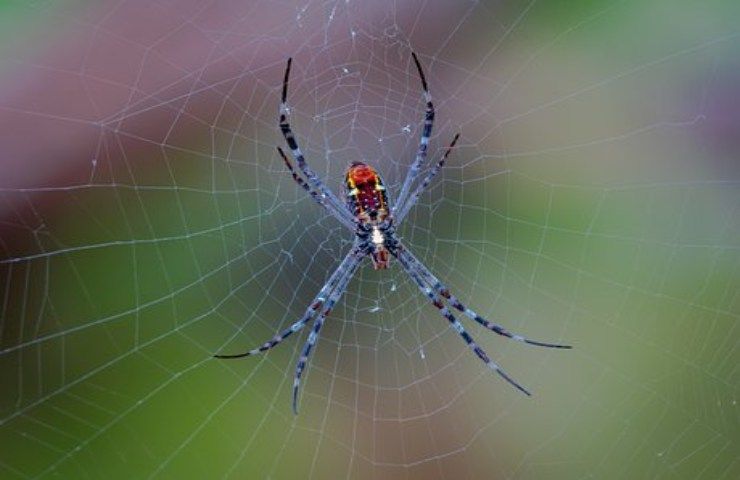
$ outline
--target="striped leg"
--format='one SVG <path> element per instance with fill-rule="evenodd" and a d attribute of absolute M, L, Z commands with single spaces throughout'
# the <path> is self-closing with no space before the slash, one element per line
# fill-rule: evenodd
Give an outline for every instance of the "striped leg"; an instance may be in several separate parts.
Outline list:
<path fill-rule="evenodd" d="M 325 301 L 327 296 L 346 275 L 356 267 L 362 257 L 361 250 L 355 246 L 347 255 L 330 277 L 313 300 L 301 318 L 286 329 L 279 333 L 259 347 L 240 354 L 222 355 L 214 355 L 215 358 L 224 359 L 233 359 L 245 357 L 266 351 L 276 346 L 293 333 L 298 331 L 304 327 L 316 313 Z"/>
<path fill-rule="evenodd" d="M 421 184 L 414 191 L 396 216 L 396 223 L 399 224 L 415 204 L 420 196 L 444 165 L 447 158 L 456 144 L 456 143 L 460 135 L 459 133 L 454 136 L 452 141 L 447 148 L 443 156 L 431 171 L 427 175 Z"/>
<path fill-rule="evenodd" d="M 479 315 L 471 309 L 462 304 L 454 295 L 452 295 L 445 285 L 441 283 L 437 277 L 432 274 L 426 266 L 421 262 L 407 249 L 403 249 L 398 253 L 410 266 L 410 268 L 424 278 L 426 282 L 432 285 L 435 292 L 443 297 L 456 309 L 486 328 L 500 335 L 520 342 L 543 347 L 565 349 L 573 348 L 568 345 L 555 344 L 542 342 L 528 339 L 520 335 L 510 332 L 500 325 L 489 321 Z"/>
<path fill-rule="evenodd" d="M 293 398 L 292 403 L 294 414 L 297 414 L 298 394 L 302 375 L 307 365 L 308 358 L 318 338 L 319 333 L 323 325 L 326 318 L 330 313 L 334 306 L 346 289 L 360 262 L 356 262 L 350 266 L 344 275 L 338 282 L 336 287 L 331 294 L 319 316 L 317 317 L 299 358 L 296 368 L 293 387 Z"/>
<path fill-rule="evenodd" d="M 399 254 L 397 257 L 405 270 L 411 277 L 425 296 L 429 298 L 431 302 L 449 322 L 454 330 L 460 335 L 472 351 L 490 368 L 516 388 L 525 394 L 531 397 L 531 393 L 518 383 L 511 377 L 496 363 L 490 359 L 487 355 L 475 342 L 462 325 L 444 305 L 433 289 L 428 286 L 417 271 L 411 267 L 406 257 Z"/>
<path fill-rule="evenodd" d="M 402 186 L 401 190 L 394 207 L 394 214 L 399 211 L 402 211 L 411 185 L 418 174 L 427 155 L 428 144 L 432 131 L 435 113 L 425 76 L 420 63 L 415 53 L 412 52 L 412 56 L 418 71 L 421 81 L 426 103 L 426 109 L 423 129 L 419 147 L 414 161 L 409 170 Z"/>
<path fill-rule="evenodd" d="M 343 218 L 352 223 L 354 219 L 343 203 L 323 183 L 308 165 L 303 154 L 298 145 L 287 118 L 288 111 L 287 102 L 287 96 L 288 82 L 293 58 L 289 58 L 288 60 L 283 83 L 282 98 L 280 109 L 279 126 L 297 164 L 299 169 L 307 179 L 310 186 L 316 189 L 321 198 L 325 200 L 328 209 L 338 218 Z"/>
<path fill-rule="evenodd" d="M 346 219 L 345 216 L 337 216 L 335 210 L 327 204 L 325 199 L 314 190 L 310 188 L 308 184 L 297 174 L 289 160 L 281 148 L 277 146 L 277 149 L 285 164 L 289 170 L 295 182 L 305 190 L 317 203 L 325 208 L 336 218 L 343 224 L 352 230 L 356 230 L 355 224 Z"/>

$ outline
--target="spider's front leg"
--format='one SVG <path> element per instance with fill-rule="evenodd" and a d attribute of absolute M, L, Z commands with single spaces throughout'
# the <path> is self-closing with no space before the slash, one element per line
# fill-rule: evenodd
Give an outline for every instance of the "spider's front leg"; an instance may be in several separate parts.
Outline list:
<path fill-rule="evenodd" d="M 347 227 L 352 230 L 356 230 L 356 224 L 347 219 L 344 215 L 340 216 L 336 215 L 333 207 L 329 205 L 324 197 L 314 190 L 296 173 L 288 158 L 280 147 L 276 147 L 285 164 L 289 170 L 295 182 L 309 194 L 317 203 L 325 208 L 338 220 Z"/>
<path fill-rule="evenodd" d="M 336 196 L 331 190 L 326 187 L 313 170 L 309 167 L 293 133 L 287 118 L 289 110 L 287 106 L 287 100 L 288 84 L 292 62 L 292 58 L 288 58 L 284 79 L 280 107 L 279 126 L 286 142 L 292 154 L 295 159 L 299 169 L 307 179 L 309 184 L 317 191 L 317 198 L 321 199 L 320 203 L 325 206 L 330 213 L 341 221 L 346 224 L 354 225 L 354 219 L 345 206 Z"/>
<path fill-rule="evenodd" d="M 441 169 L 444 165 L 453 148 L 454 148 L 459 138 L 460 134 L 459 133 L 454 136 L 452 141 L 448 146 L 442 157 L 434 167 L 430 171 L 421 183 L 417 187 L 405 203 L 399 210 L 395 218 L 397 224 L 400 224 L 413 206 L 417 203 L 418 199 Z"/>
<path fill-rule="evenodd" d="M 403 211 L 411 185 L 418 174 L 425 159 L 426 159 L 429 140 L 432 132 L 435 114 L 434 108 L 422 67 L 415 53 L 412 52 L 412 57 L 416 66 L 421 82 L 426 105 L 422 135 L 415 159 L 407 174 L 396 202 L 393 208 L 393 213 Z"/>

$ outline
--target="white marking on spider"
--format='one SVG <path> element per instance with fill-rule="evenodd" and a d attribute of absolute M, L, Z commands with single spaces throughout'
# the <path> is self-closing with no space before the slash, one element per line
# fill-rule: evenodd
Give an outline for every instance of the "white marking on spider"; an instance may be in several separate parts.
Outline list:
<path fill-rule="evenodd" d="M 374 226 L 373 229 L 372 233 L 371 240 L 376 246 L 380 246 L 384 244 L 384 239 L 383 235 L 380 231 L 377 226 Z"/>

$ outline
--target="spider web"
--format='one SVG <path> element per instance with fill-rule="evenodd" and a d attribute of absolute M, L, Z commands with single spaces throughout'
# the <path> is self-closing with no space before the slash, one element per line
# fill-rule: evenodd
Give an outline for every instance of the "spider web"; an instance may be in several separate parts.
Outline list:
<path fill-rule="evenodd" d="M 740 378 L 740 176 L 738 172 L 738 7 L 726 2 L 543 2 L 485 1 L 367 2 L 350 1 L 12 2 L 2 7 L 0 237 L 0 478 L 740 478 L 740 430 L 737 401 Z M 295 335 L 267 354 L 238 361 L 215 361 L 210 355 L 253 348 L 296 320 L 350 247 L 353 236 L 295 186 L 276 153 L 279 89 L 286 57 L 295 58 L 289 99 L 292 124 L 311 165 L 333 190 L 350 161 L 363 159 L 380 170 L 392 194 L 397 193 L 418 144 L 424 103 L 410 54 L 413 49 L 424 64 L 438 114 L 429 155 L 434 160 L 457 131 L 463 132 L 459 146 L 399 231 L 405 242 L 461 299 L 486 317 L 530 338 L 574 344 L 572 351 L 552 351 L 511 342 L 462 319 L 477 342 L 535 396 L 525 398 L 482 365 L 398 266 L 376 273 L 366 262 L 327 321 L 304 377 L 299 416 L 291 414 L 292 372 L 307 332 Z"/>

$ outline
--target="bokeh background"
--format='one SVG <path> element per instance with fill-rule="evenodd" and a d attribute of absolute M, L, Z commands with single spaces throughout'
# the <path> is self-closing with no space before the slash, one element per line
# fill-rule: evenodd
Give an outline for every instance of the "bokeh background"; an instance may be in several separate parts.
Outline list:
<path fill-rule="evenodd" d="M 740 479 L 740 167 L 740 7 L 733 1 L 295 1 L 72 1 L 0 3 L 0 478 L 249 478 Z M 456 131 L 463 132 L 460 146 L 400 231 L 405 241 L 461 298 L 481 313 L 528 337 L 574 344 L 572 351 L 550 351 L 510 342 L 465 320 L 479 344 L 535 395 L 526 399 L 482 365 L 397 267 L 382 273 L 363 266 L 324 328 L 304 381 L 298 417 L 290 409 L 292 375 L 305 331 L 264 356 L 229 362 L 211 359 L 213 352 L 235 352 L 256 346 L 296 319 L 350 246 L 351 234 L 309 200 L 286 173 L 274 147 L 282 142 L 276 123 L 284 59 L 295 57 L 290 100 L 294 128 L 313 166 L 333 189 L 351 160 L 363 159 L 380 169 L 393 194 L 414 157 L 423 111 L 422 95 L 409 52 L 414 50 L 425 66 L 438 113 L 430 151 L 437 156 Z"/>

